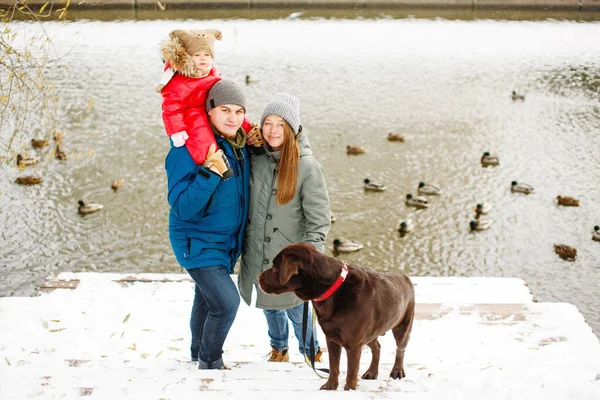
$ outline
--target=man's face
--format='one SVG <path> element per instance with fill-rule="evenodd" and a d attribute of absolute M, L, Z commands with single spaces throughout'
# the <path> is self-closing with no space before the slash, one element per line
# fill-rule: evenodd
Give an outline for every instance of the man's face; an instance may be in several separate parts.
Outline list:
<path fill-rule="evenodd" d="M 243 123 L 245 112 L 244 108 L 238 105 L 229 104 L 225 104 L 212 109 L 208 113 L 210 121 L 215 128 L 225 137 L 230 138 L 235 138 L 237 131 Z"/>

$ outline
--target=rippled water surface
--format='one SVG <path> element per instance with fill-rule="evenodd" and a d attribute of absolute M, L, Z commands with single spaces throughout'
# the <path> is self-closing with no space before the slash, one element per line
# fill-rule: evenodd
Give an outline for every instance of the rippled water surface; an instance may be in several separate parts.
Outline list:
<path fill-rule="evenodd" d="M 344 257 L 345 261 L 384 270 L 397 270 L 420 276 L 516 276 L 526 280 L 539 301 L 562 301 L 576 304 L 597 333 L 600 329 L 600 243 L 591 241 L 592 226 L 600 223 L 600 24 L 595 22 L 404 19 L 313 19 L 292 20 L 175 20 L 47 23 L 43 26 L 54 39 L 56 56 L 49 65 L 61 96 L 66 163 L 52 159 L 51 149 L 40 152 L 42 163 L 27 170 L 46 179 L 40 186 L 24 187 L 12 183 L 19 173 L 12 160 L 2 166 L 0 205 L 0 296 L 31 295 L 47 275 L 67 271 L 126 271 L 169 272 L 180 271 L 168 242 L 165 161 L 168 144 L 160 116 L 161 97 L 153 91 L 162 68 L 157 45 L 174 28 L 218 27 L 225 38 L 216 44 L 216 63 L 225 77 L 242 82 L 247 73 L 259 82 L 246 87 L 251 117 L 257 121 L 268 98 L 279 90 L 294 93 L 301 99 L 302 122 L 326 174 L 333 211 L 338 217 L 327 240 L 345 236 L 365 243 L 364 250 Z M 417 211 L 406 207 L 403 200 L 423 180 L 441 186 L 444 195 L 431 199 L 431 209 Z M 490 230 L 471 234 L 468 228 L 476 202 L 491 202 L 494 222 Z M 553 251 L 553 242 L 576 246 L 580 257 L 574 262 L 562 261 Z M 78 199 L 103 203 L 106 207 L 97 214 L 79 217 L 76 205 Z M 509 186 L 513 179 L 534 185 L 536 193 L 528 196 L 510 193 Z M 483 169 L 478 160 L 484 151 L 498 152 L 502 165 Z M 385 193 L 364 193 L 361 182 L 367 177 L 387 184 Z M 399 219 L 411 218 L 416 225 L 413 233 L 401 239 L 395 231 Z M 580 208 L 561 208 L 553 201 L 558 194 L 579 197 Z M 346 156 L 347 144 L 365 146 L 369 153 L 359 156 Z M 124 176 L 126 184 L 116 195 L 109 189 L 112 179 Z M 406 143 L 390 143 L 385 138 L 389 131 L 406 135 Z M 525 102 L 512 102 L 511 90 L 526 94 Z M 25 149 L 35 130 L 16 145 Z M 32 24 L 20 23 L 12 27 L 28 30 L 36 29 Z"/>

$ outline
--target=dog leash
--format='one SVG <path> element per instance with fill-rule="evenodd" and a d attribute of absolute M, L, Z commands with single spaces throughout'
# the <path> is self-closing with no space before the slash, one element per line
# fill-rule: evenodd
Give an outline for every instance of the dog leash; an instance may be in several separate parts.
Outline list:
<path fill-rule="evenodd" d="M 314 336 L 315 330 L 316 314 L 313 309 L 312 318 L 312 322 L 311 331 L 312 333 L 310 343 L 310 358 L 305 353 L 304 356 L 305 362 L 310 366 L 318 377 L 325 379 L 329 377 L 323 375 L 318 372 L 319 371 L 329 374 L 329 369 L 323 368 L 315 368 L 315 340 Z M 304 302 L 303 312 L 302 329 L 302 339 L 303 343 L 306 343 L 306 333 L 308 326 L 308 320 L 309 302 Z"/>

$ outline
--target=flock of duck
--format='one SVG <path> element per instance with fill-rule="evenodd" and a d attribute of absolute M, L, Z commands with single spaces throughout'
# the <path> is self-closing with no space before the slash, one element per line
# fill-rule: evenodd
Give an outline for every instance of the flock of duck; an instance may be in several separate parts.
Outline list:
<path fill-rule="evenodd" d="M 430 204 L 426 196 L 438 196 L 443 193 L 437 186 L 423 182 L 419 182 L 417 189 L 418 196 L 414 196 L 410 193 L 406 194 L 405 202 L 406 206 L 422 209 L 428 208 Z M 479 231 L 489 229 L 493 222 L 491 218 L 486 217 L 492 207 L 490 203 L 479 203 L 474 208 L 475 214 L 474 219 L 469 222 L 469 226 L 472 231 Z M 333 242 L 334 253 L 346 253 L 361 250 L 364 246 L 360 243 L 352 240 L 336 238 Z M 554 244 L 554 250 L 562 258 L 568 260 L 575 260 L 577 256 L 576 248 L 562 244 Z M 79 214 L 84 215 L 96 212 L 102 209 L 103 205 L 99 203 L 89 203 L 79 200 L 77 209 Z M 30 156 L 26 153 L 19 153 L 15 159 L 20 170 L 39 162 L 39 157 Z M 59 148 L 65 134 L 56 132 L 53 137 L 55 144 L 54 157 L 61 161 L 67 160 L 66 153 Z M 534 188 L 529 184 L 511 181 L 511 192 L 516 193 L 530 194 L 534 192 Z M 481 157 L 480 162 L 483 167 L 499 166 L 499 157 L 486 151 Z M 367 178 L 363 182 L 364 191 L 377 192 L 382 192 L 386 190 L 386 186 L 382 183 L 374 182 Z M 42 178 L 34 175 L 25 175 L 16 178 L 15 183 L 26 185 L 33 185 L 42 183 Z M 572 197 L 558 195 L 556 199 L 557 205 L 575 207 L 579 206 L 579 200 Z M 409 219 L 398 223 L 397 232 L 403 237 L 414 229 L 414 223 Z M 347 145 L 346 150 L 347 155 L 359 155 L 368 152 L 364 147 Z M 31 139 L 31 147 L 35 149 L 42 149 L 49 146 L 49 140 Z M 405 136 L 395 133 L 388 133 L 387 140 L 391 142 L 405 142 Z M 111 187 L 114 193 L 124 185 L 124 178 L 113 180 Z M 600 226 L 596 225 L 593 229 L 592 240 L 600 242 Z M 513 101 L 524 101 L 526 97 L 513 91 L 511 97 Z M 246 76 L 246 85 L 255 82 L 250 76 Z M 335 222 L 335 216 L 331 212 L 331 223 Z"/>
<path fill-rule="evenodd" d="M 406 194 L 405 205 L 419 209 L 428 208 L 430 204 L 426 196 L 438 196 L 442 194 L 442 190 L 431 184 L 420 181 L 417 188 L 418 197 L 410 193 Z M 490 228 L 493 222 L 487 215 L 493 207 L 488 203 L 478 203 L 474 209 L 475 213 L 474 219 L 469 222 L 470 231 L 481 231 Z M 334 253 L 347 253 L 361 250 L 364 246 L 359 242 L 347 239 L 335 239 L 333 243 Z M 564 244 L 553 244 L 554 250 L 563 260 L 574 261 L 577 257 L 577 249 Z M 521 193 L 527 195 L 534 193 L 534 188 L 528 184 L 512 180 L 510 187 L 511 193 Z M 496 166 L 500 164 L 498 156 L 489 152 L 484 152 L 480 160 L 482 167 Z M 386 186 L 381 183 L 372 181 L 367 177 L 363 182 L 364 191 L 377 192 L 382 192 L 386 190 Z M 556 199 L 557 205 L 568 207 L 579 207 L 579 200 L 572 197 L 559 195 Z M 396 229 L 402 238 L 415 228 L 412 220 L 400 221 Z M 368 152 L 364 147 L 347 145 L 346 150 L 347 155 L 359 155 Z M 388 141 L 404 142 L 406 137 L 391 132 L 387 137 Z M 595 225 L 592 232 L 592 240 L 600 242 L 600 226 Z M 524 96 L 513 93 L 512 100 L 524 100 Z M 336 219 L 332 216 L 332 222 Z"/>
<path fill-rule="evenodd" d="M 23 152 L 16 155 L 16 162 L 20 171 L 24 170 L 27 166 L 31 166 L 37 164 L 40 158 L 36 156 L 30 156 L 27 152 Z M 79 199 L 77 210 L 79 214 L 84 215 L 96 212 L 102 209 L 103 205 L 99 203 L 85 202 Z M 66 134 L 56 132 L 53 137 L 55 143 L 54 158 L 62 161 L 66 161 L 67 157 L 66 153 L 60 149 L 60 145 Z M 41 177 L 34 175 L 24 175 L 16 178 L 15 183 L 25 185 L 35 185 L 44 182 Z M 41 139 L 31 139 L 31 148 L 40 150 L 50 146 L 50 141 Z M 114 193 L 124 185 L 124 178 L 113 180 L 111 187 Z"/>

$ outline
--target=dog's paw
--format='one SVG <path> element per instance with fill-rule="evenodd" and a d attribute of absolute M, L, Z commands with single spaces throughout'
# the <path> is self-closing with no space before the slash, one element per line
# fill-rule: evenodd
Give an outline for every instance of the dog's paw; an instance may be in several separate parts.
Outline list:
<path fill-rule="evenodd" d="M 347 377 L 344 388 L 344 390 L 355 390 L 357 389 L 358 381 L 358 376 L 352 377 L 348 376 L 350 377 Z"/>
<path fill-rule="evenodd" d="M 399 368 L 395 368 L 391 370 L 390 377 L 393 379 L 401 379 L 405 377 L 406 376 L 403 368 L 397 369 Z"/>
<path fill-rule="evenodd" d="M 321 386 L 320 390 L 337 390 L 339 384 L 337 383 L 339 382 L 331 382 L 328 380 L 325 384 Z"/>
<path fill-rule="evenodd" d="M 378 370 L 372 371 L 369 369 L 362 375 L 362 379 L 369 380 L 373 380 L 377 379 L 378 375 Z"/>

